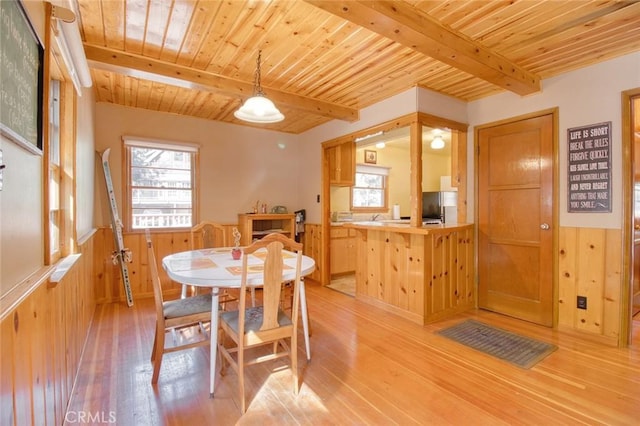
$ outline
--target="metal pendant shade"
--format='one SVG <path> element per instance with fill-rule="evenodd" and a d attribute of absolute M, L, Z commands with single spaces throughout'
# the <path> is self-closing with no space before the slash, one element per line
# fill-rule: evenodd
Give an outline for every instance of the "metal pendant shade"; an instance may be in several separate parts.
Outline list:
<path fill-rule="evenodd" d="M 284 116 L 276 107 L 273 102 L 266 97 L 263 92 L 261 86 L 261 78 L 260 71 L 261 51 L 259 51 L 257 61 L 254 83 L 254 95 L 247 100 L 234 114 L 235 117 L 241 120 L 254 123 L 275 123 L 284 120 Z"/>

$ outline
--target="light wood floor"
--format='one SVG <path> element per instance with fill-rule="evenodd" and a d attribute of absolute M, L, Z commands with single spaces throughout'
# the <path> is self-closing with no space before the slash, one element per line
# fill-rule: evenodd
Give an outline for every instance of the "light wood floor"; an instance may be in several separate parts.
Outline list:
<path fill-rule="evenodd" d="M 225 377 L 217 376 L 215 399 L 208 398 L 209 347 L 165 355 L 157 388 L 150 385 L 152 370 L 149 360 L 154 324 L 152 300 L 136 300 L 133 309 L 123 304 L 98 305 L 68 414 L 67 419 L 75 419 L 80 413 L 101 414 L 103 419 L 115 419 L 116 425 L 230 425 L 234 424 L 285 425 L 391 425 L 395 424 L 476 425 L 527 424 L 531 425 L 584 424 L 633 425 L 640 420 L 640 322 L 634 324 L 636 345 L 626 349 L 607 347 L 564 333 L 483 311 L 465 313 L 453 319 L 425 326 L 420 326 L 362 303 L 353 298 L 307 281 L 307 290 L 312 330 L 312 362 L 306 363 L 301 338 L 299 354 L 302 382 L 299 396 L 293 396 L 290 371 L 279 361 L 252 366 L 247 369 L 248 411 L 241 418 L 238 407 L 236 375 L 230 369 Z M 447 340 L 433 332 L 465 318 L 472 318 L 558 345 L 559 349 L 529 370 L 524 370 Z M 278 371 L 270 376 L 268 368 L 276 366 Z"/>

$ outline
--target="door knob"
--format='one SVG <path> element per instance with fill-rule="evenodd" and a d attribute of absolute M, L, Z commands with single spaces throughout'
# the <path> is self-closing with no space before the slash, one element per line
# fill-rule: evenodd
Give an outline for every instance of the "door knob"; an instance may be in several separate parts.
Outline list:
<path fill-rule="evenodd" d="M 550 229 L 550 225 L 546 223 L 542 223 L 540 226 L 540 227 L 542 230 L 546 230 Z"/>
<path fill-rule="evenodd" d="M 640 230 L 640 224 L 636 224 L 634 227 L 635 230 Z"/>

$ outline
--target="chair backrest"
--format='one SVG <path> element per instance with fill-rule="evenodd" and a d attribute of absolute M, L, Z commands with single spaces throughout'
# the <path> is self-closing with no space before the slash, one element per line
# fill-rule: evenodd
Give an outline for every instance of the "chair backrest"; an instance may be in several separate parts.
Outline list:
<path fill-rule="evenodd" d="M 154 298 L 156 310 L 156 314 L 159 321 L 164 318 L 163 307 L 163 299 L 162 290 L 156 258 L 153 246 L 149 229 L 145 229 L 145 236 L 147 248 L 148 266 L 149 274 L 152 282 L 154 293 Z"/>
<path fill-rule="evenodd" d="M 274 233 L 262 238 L 244 249 L 242 268 L 242 279 L 239 308 L 242 313 L 246 306 L 246 290 L 249 274 L 248 255 L 253 253 L 262 248 L 266 248 L 267 252 L 265 257 L 263 275 L 263 323 L 259 330 L 264 331 L 279 327 L 278 318 L 281 291 L 283 286 L 284 254 L 283 250 L 287 250 L 295 255 L 296 259 L 295 264 L 294 297 L 291 318 L 295 330 L 297 324 L 299 289 L 302 260 L 302 244 L 281 234 Z M 239 315 L 240 329 L 244 329 L 244 315 Z"/>
<path fill-rule="evenodd" d="M 227 247 L 226 236 L 226 229 L 220 224 L 209 221 L 203 221 L 191 228 L 191 237 L 190 242 L 192 250 L 198 249 L 218 247 Z"/>

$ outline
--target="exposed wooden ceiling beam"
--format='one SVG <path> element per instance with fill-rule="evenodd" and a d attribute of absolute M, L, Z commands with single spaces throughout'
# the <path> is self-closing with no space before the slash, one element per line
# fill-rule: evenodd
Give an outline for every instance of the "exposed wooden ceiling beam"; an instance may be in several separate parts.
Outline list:
<path fill-rule="evenodd" d="M 445 26 L 426 14 L 406 3 L 394 1 L 364 1 L 344 0 L 340 1 L 306 0 L 304 1 L 333 14 L 370 30 L 421 53 L 517 94 L 526 95 L 540 91 L 540 78 L 509 60 L 474 41 L 468 37 Z"/>
<path fill-rule="evenodd" d="M 91 67 L 119 73 L 125 75 L 187 88 L 220 93 L 247 98 L 253 95 L 253 82 L 247 82 L 196 69 L 111 49 L 88 44 L 84 44 L 85 53 Z M 353 122 L 359 118 L 359 110 L 269 88 L 263 87 L 264 91 L 276 104 L 330 118 Z"/>

